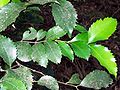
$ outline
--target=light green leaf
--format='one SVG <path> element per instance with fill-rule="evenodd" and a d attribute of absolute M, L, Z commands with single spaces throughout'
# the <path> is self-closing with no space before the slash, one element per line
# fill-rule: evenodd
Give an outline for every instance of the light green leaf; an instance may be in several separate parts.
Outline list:
<path fill-rule="evenodd" d="M 66 83 L 73 84 L 80 84 L 81 81 L 79 77 L 79 74 L 75 73 L 77 74 L 73 74 L 69 81 Z"/>
<path fill-rule="evenodd" d="M 32 52 L 32 48 L 30 44 L 26 42 L 18 42 L 16 43 L 17 49 L 17 58 L 22 61 L 25 62 L 27 62 L 33 59 L 31 57 Z"/>
<path fill-rule="evenodd" d="M 34 40 L 36 38 L 37 32 L 34 28 L 33 29 L 32 27 L 28 29 L 31 31 L 26 31 L 23 33 L 23 37 L 22 40 Z"/>
<path fill-rule="evenodd" d="M 75 42 L 71 43 L 71 45 L 73 49 L 73 50 L 75 53 L 75 55 L 81 58 L 87 59 L 87 61 L 90 56 L 90 49 L 88 45 L 86 44 L 88 43 L 82 42 L 78 41 L 80 42 Z"/>
<path fill-rule="evenodd" d="M 76 30 L 82 33 L 85 32 L 87 32 L 87 30 L 85 29 L 86 28 L 81 25 L 77 24 L 75 28 L 75 30 Z"/>
<path fill-rule="evenodd" d="M 112 78 L 110 76 L 107 72 L 98 70 L 96 70 L 92 72 L 87 75 L 82 81 L 80 85 L 80 86 L 84 86 L 85 87 L 97 89 L 106 88 L 110 85 L 108 84 L 112 84 L 113 82 Z"/>
<path fill-rule="evenodd" d="M 37 32 L 37 41 L 41 40 L 42 39 L 46 36 L 46 31 L 40 30 Z"/>
<path fill-rule="evenodd" d="M 30 0 L 29 3 L 34 4 L 41 4 L 41 5 L 52 2 L 55 2 L 57 0 Z"/>
<path fill-rule="evenodd" d="M 2 57 L 5 62 L 10 66 L 11 66 L 11 64 L 15 61 L 17 54 L 16 56 L 16 51 L 17 51 L 15 46 L 13 42 L 8 38 L 4 37 L 0 35 L 0 57 Z"/>
<path fill-rule="evenodd" d="M 35 61 L 39 63 L 39 65 L 40 65 L 46 68 L 48 64 L 48 60 L 47 57 L 44 45 L 41 43 L 37 44 L 36 44 L 32 46 L 33 51 L 32 54 L 32 59 Z"/>
<path fill-rule="evenodd" d="M 0 0 L 0 8 L 4 6 L 10 2 L 10 0 Z"/>
<path fill-rule="evenodd" d="M 27 90 L 24 83 L 20 80 L 16 78 L 6 78 L 6 79 L 2 81 L 3 88 L 4 87 L 6 87 L 6 90 Z"/>
<path fill-rule="evenodd" d="M 9 3 L 9 4 L 0 9 L 0 32 L 4 31 L 7 27 L 8 26 L 15 21 L 21 11 L 25 9 L 27 7 L 22 3 Z"/>
<path fill-rule="evenodd" d="M 108 71 L 116 77 L 117 75 L 117 65 L 115 61 L 116 61 L 116 60 L 112 54 L 110 50 L 107 50 L 109 49 L 101 45 L 90 45 L 91 50 L 92 54 L 92 57 L 93 55 L 96 59 L 97 57 L 97 59 L 100 63 L 101 65 L 105 67 Z"/>
<path fill-rule="evenodd" d="M 68 1 L 67 0 L 65 4 L 59 4 L 61 5 L 54 3 L 52 5 L 52 13 L 54 17 L 56 24 L 62 28 L 64 30 L 69 33 L 69 35 L 70 37 L 73 31 L 73 29 L 76 25 L 76 22 L 77 16 L 76 12 L 72 4 Z"/>
<path fill-rule="evenodd" d="M 55 26 L 49 30 L 46 36 L 46 39 L 49 40 L 53 40 L 58 39 L 66 34 L 66 33 L 63 29 L 58 26 Z"/>
<path fill-rule="evenodd" d="M 57 43 L 52 41 L 49 41 L 44 43 L 45 45 L 46 50 L 46 54 L 49 60 L 52 62 L 57 64 L 61 62 L 62 54 L 60 48 Z"/>
<path fill-rule="evenodd" d="M 62 54 L 67 57 L 71 60 L 73 61 L 74 59 L 73 51 L 72 50 L 68 44 L 64 42 L 60 42 L 62 41 L 58 42 L 59 47 L 60 46 Z"/>
<path fill-rule="evenodd" d="M 56 79 L 50 76 L 45 75 L 47 76 L 43 76 L 38 80 L 38 84 L 44 86 L 45 86 L 50 89 L 53 90 L 59 90 L 59 86 Z"/>
<path fill-rule="evenodd" d="M 102 19 L 95 21 L 97 22 L 93 23 L 89 29 L 88 34 L 89 39 L 89 43 L 95 42 L 101 40 L 106 40 L 107 39 L 115 32 L 117 24 L 117 20 L 112 18 L 105 18 L 104 20 L 100 20 Z"/>

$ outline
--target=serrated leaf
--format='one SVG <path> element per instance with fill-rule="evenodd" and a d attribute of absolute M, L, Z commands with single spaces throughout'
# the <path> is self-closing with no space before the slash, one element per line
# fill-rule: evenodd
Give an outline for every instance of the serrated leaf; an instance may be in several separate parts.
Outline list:
<path fill-rule="evenodd" d="M 112 84 L 113 82 L 112 78 L 110 76 L 107 72 L 98 70 L 96 70 L 92 72 L 87 75 L 82 81 L 80 85 L 80 86 L 84 86 L 85 87 L 97 89 L 106 88 L 110 85 L 108 84 Z"/>
<path fill-rule="evenodd" d="M 46 36 L 46 31 L 40 30 L 37 32 L 37 41 L 41 40 L 42 39 Z"/>
<path fill-rule="evenodd" d="M 66 33 L 63 29 L 58 26 L 54 26 L 53 28 L 49 29 L 49 30 L 46 35 L 46 39 L 49 40 L 53 40 L 58 39 L 66 34 Z"/>
<path fill-rule="evenodd" d="M 52 62 L 57 64 L 61 62 L 62 54 L 60 48 L 57 43 L 52 41 L 49 41 L 44 43 L 46 50 L 46 54 L 49 60 Z"/>
<path fill-rule="evenodd" d="M 36 38 L 37 32 L 34 28 L 33 29 L 32 27 L 28 29 L 31 31 L 26 31 L 23 33 L 23 37 L 22 40 L 34 40 Z"/>
<path fill-rule="evenodd" d="M 77 35 L 70 41 L 68 42 L 71 42 L 82 41 L 87 43 L 88 41 L 88 33 L 86 32 L 82 33 L 81 33 Z"/>
<path fill-rule="evenodd" d="M 10 0 L 0 0 L 0 8 L 4 6 L 10 2 Z"/>
<path fill-rule="evenodd" d="M 47 57 L 44 45 L 41 43 L 37 44 L 36 44 L 32 46 L 33 51 L 32 54 L 32 59 L 35 61 L 39 63 L 39 65 L 40 65 L 46 68 L 48 64 L 48 60 Z"/>
<path fill-rule="evenodd" d="M 25 9 L 27 7 L 22 3 L 9 3 L 9 4 L 0 9 L 0 32 L 4 31 L 7 27 L 8 26 L 15 21 L 21 11 Z"/>
<path fill-rule="evenodd" d="M 81 25 L 77 24 L 75 28 L 75 30 L 76 30 L 82 33 L 85 32 L 87 32 L 87 30 L 85 29 L 86 28 Z"/>
<path fill-rule="evenodd" d="M 17 54 L 16 56 L 16 51 L 17 51 L 15 46 L 13 42 L 8 38 L 4 37 L 0 35 L 0 57 L 2 57 L 5 62 L 10 66 L 11 66 L 11 64 L 15 61 Z"/>
<path fill-rule="evenodd" d="M 17 51 L 17 58 L 22 61 L 25 62 L 27 62 L 31 60 L 32 59 L 31 56 L 32 52 L 32 48 L 30 44 L 26 42 L 18 42 L 16 43 Z"/>
<path fill-rule="evenodd" d="M 70 37 L 73 31 L 73 29 L 76 25 L 76 22 L 77 16 L 76 12 L 72 4 L 68 1 L 66 1 L 65 4 L 59 4 L 61 5 L 54 3 L 52 5 L 52 13 L 54 17 L 54 19 L 57 25 L 59 26 L 64 30 L 69 33 L 69 35 Z"/>
<path fill-rule="evenodd" d="M 107 39 L 115 32 L 117 24 L 117 20 L 112 18 L 106 18 L 102 20 L 101 19 L 96 21 L 97 22 L 93 23 L 89 29 L 88 34 L 89 39 L 89 43 L 95 42 L 101 40 L 106 40 Z"/>
<path fill-rule="evenodd" d="M 76 56 L 80 57 L 81 58 L 87 59 L 87 61 L 90 56 L 90 49 L 88 45 L 86 44 L 88 43 L 77 41 L 79 42 L 72 42 L 71 45 Z"/>
<path fill-rule="evenodd" d="M 50 76 L 45 75 L 47 76 L 43 76 L 38 80 L 38 84 L 44 86 L 45 86 L 50 89 L 53 90 L 59 90 L 59 86 L 56 79 Z"/>
<path fill-rule="evenodd" d="M 69 81 L 66 83 L 73 84 L 80 84 L 81 81 L 79 77 L 79 74 L 75 73 L 77 74 L 73 74 Z"/>
<path fill-rule="evenodd" d="M 97 58 L 98 62 L 99 61 L 101 65 L 105 67 L 108 71 L 116 77 L 117 75 L 117 65 L 115 61 L 116 61 L 116 60 L 110 50 L 108 50 L 108 48 L 101 45 L 90 45 L 92 56 L 95 56 L 93 57 Z"/>
<path fill-rule="evenodd" d="M 73 51 L 72 50 L 68 44 L 64 42 L 58 42 L 59 47 L 60 46 L 62 54 L 67 57 L 71 60 L 73 61 L 74 59 Z"/>
<path fill-rule="evenodd" d="M 52 2 L 55 2 L 57 0 L 30 0 L 29 3 L 36 4 L 41 4 L 41 5 Z"/>

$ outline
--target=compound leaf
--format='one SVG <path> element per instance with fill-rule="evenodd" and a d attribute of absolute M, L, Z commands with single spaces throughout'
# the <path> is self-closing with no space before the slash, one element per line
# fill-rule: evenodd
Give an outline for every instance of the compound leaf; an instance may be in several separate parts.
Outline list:
<path fill-rule="evenodd" d="M 117 20 L 112 18 L 106 18 L 102 20 L 101 19 L 96 21 L 97 22 L 93 23 L 89 29 L 88 33 L 89 43 L 101 40 L 105 40 L 109 38 L 111 35 L 111 33 L 112 35 L 114 31 L 115 32 L 117 24 Z"/>
<path fill-rule="evenodd" d="M 16 54 L 17 51 L 15 46 L 13 42 L 8 38 L 4 37 L 0 35 L 0 57 L 2 57 L 5 62 L 10 66 L 11 66 L 11 65 L 15 60 L 17 55 Z"/>
<path fill-rule="evenodd" d="M 112 84 L 113 82 L 112 78 L 110 76 L 107 72 L 98 70 L 96 70 L 92 72 L 87 75 L 82 81 L 80 85 L 81 86 L 88 87 L 89 88 L 100 89 L 104 87 L 105 88 L 106 88 L 110 85 L 108 84 Z"/>
<path fill-rule="evenodd" d="M 40 30 L 37 32 L 37 41 L 41 40 L 42 39 L 46 36 L 46 31 Z"/>
<path fill-rule="evenodd" d="M 101 45 L 90 45 L 92 56 L 94 56 L 96 59 L 97 57 L 97 59 L 100 63 L 101 65 L 105 67 L 108 71 L 116 77 L 117 75 L 117 65 L 115 61 L 116 61 L 110 50 L 107 50 L 109 49 Z"/>
<path fill-rule="evenodd" d="M 52 62 L 57 64 L 61 62 L 62 55 L 61 50 L 59 46 L 56 42 L 50 41 L 44 43 L 45 45 L 46 50 L 46 54 L 49 60 Z"/>
<path fill-rule="evenodd" d="M 4 6 L 10 2 L 10 0 L 0 0 L 0 8 Z"/>
<path fill-rule="evenodd" d="M 38 80 L 38 84 L 44 86 L 45 86 L 50 89 L 53 90 L 59 90 L 59 86 L 56 79 L 50 76 L 45 75 L 47 76 L 43 76 Z"/>

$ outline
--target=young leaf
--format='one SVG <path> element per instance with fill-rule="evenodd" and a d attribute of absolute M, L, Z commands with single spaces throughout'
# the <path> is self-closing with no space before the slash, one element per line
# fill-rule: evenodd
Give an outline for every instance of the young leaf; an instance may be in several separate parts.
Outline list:
<path fill-rule="evenodd" d="M 16 43 L 17 49 L 17 58 L 22 61 L 27 62 L 31 60 L 32 48 L 30 44 L 26 42 L 18 42 Z"/>
<path fill-rule="evenodd" d="M 89 29 L 88 33 L 89 43 L 95 42 L 100 40 L 104 40 L 108 39 L 111 35 L 111 33 L 112 35 L 114 31 L 115 32 L 117 24 L 117 20 L 112 18 L 105 18 L 104 20 L 100 20 L 102 19 L 95 21 L 97 22 L 93 23 Z"/>
<path fill-rule="evenodd" d="M 81 80 L 79 78 L 79 74 L 75 73 L 77 74 L 73 74 L 69 81 L 66 83 L 73 84 L 80 84 Z"/>
<path fill-rule="evenodd" d="M 34 28 L 31 27 L 30 29 L 29 27 L 30 31 L 26 31 L 23 33 L 23 37 L 22 40 L 34 40 L 36 38 L 37 32 Z"/>
<path fill-rule="evenodd" d="M 0 0 L 0 8 L 4 6 L 10 2 L 10 0 Z"/>
<path fill-rule="evenodd" d="M 46 36 L 46 31 L 40 30 L 37 32 L 37 41 L 41 40 L 42 39 Z"/>
<path fill-rule="evenodd" d="M 73 51 L 72 50 L 68 44 L 64 42 L 58 42 L 59 47 L 60 46 L 62 54 L 67 57 L 71 60 L 73 61 L 74 59 Z"/>
<path fill-rule="evenodd" d="M 82 42 L 78 41 L 80 42 L 75 42 L 71 43 L 71 45 L 75 53 L 75 55 L 76 55 L 81 58 L 87 59 L 87 61 L 90 55 L 90 49 L 88 45 L 86 44 L 88 43 Z"/>
<path fill-rule="evenodd" d="M 74 9 L 72 4 L 70 2 L 66 1 L 65 4 L 61 4 L 61 5 L 54 3 L 52 5 L 52 13 L 54 17 L 56 24 L 62 28 L 62 29 L 67 31 L 69 33 L 70 37 L 73 31 L 74 26 L 75 28 L 77 16 L 75 9 Z"/>
<path fill-rule="evenodd" d="M 56 79 L 50 76 L 45 75 L 47 76 L 43 76 L 38 80 L 38 84 L 44 86 L 45 86 L 50 89 L 53 90 L 59 90 L 59 86 Z"/>
<path fill-rule="evenodd" d="M 113 82 L 112 78 L 110 78 L 110 76 L 107 72 L 98 70 L 96 70 L 92 72 L 87 75 L 82 81 L 80 85 L 81 86 L 88 87 L 89 88 L 100 89 L 104 87 L 105 88 L 106 88 L 110 85 L 108 84 L 112 84 Z"/>
<path fill-rule="evenodd" d="M 85 32 L 87 32 L 87 30 L 85 29 L 86 28 L 81 25 L 77 24 L 75 27 L 75 31 L 76 30 L 82 33 Z"/>
<path fill-rule="evenodd" d="M 17 54 L 16 56 L 16 51 L 17 51 L 15 46 L 13 42 L 8 38 L 4 37 L 0 35 L 0 57 L 2 57 L 5 62 L 10 66 L 11 66 L 11 64 L 15 61 Z"/>
<path fill-rule="evenodd" d="M 54 26 L 56 27 L 51 28 L 48 32 L 46 36 L 46 39 L 49 40 L 53 40 L 58 39 L 67 33 L 63 30 L 63 29 L 58 26 Z"/>
<path fill-rule="evenodd" d="M 61 62 L 62 54 L 60 48 L 57 43 L 52 41 L 49 41 L 44 43 L 45 45 L 46 50 L 46 54 L 49 60 L 52 62 L 57 64 Z"/>
<path fill-rule="evenodd" d="M 36 44 L 32 46 L 33 51 L 32 54 L 32 58 L 33 60 L 38 62 L 39 64 L 40 65 L 46 68 L 48 64 L 47 54 L 46 56 L 46 54 L 44 45 L 41 43 L 37 44 Z"/>
<path fill-rule="evenodd" d="M 16 78 L 6 78 L 6 79 L 2 81 L 3 88 L 4 86 L 6 89 L 7 90 L 27 90 L 24 83 L 20 80 Z"/>
<path fill-rule="evenodd" d="M 8 26 L 15 21 L 21 11 L 25 9 L 27 7 L 22 3 L 9 3 L 9 4 L 0 9 L 0 32 L 4 31 L 7 27 Z"/>
<path fill-rule="evenodd" d="M 107 50 L 109 49 L 105 47 L 100 45 L 90 45 L 92 56 L 94 56 L 96 59 L 97 57 L 97 59 L 100 63 L 101 65 L 105 67 L 108 71 L 116 77 L 117 75 L 117 65 L 115 61 L 116 61 L 110 50 Z"/>

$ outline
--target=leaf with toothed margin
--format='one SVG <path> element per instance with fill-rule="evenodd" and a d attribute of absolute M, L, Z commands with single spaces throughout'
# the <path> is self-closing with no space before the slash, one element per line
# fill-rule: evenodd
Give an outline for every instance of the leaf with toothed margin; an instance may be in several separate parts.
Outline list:
<path fill-rule="evenodd" d="M 0 9 L 0 32 L 4 31 L 7 27 L 15 21 L 18 16 L 20 12 L 26 8 L 25 4 L 21 3 L 9 3 L 9 4 L 5 6 Z"/>
<path fill-rule="evenodd" d="M 76 22 L 77 16 L 76 12 L 72 4 L 68 1 L 67 1 L 63 4 L 64 3 L 60 3 L 60 5 L 55 3 L 52 4 L 52 13 L 54 17 L 54 19 L 57 25 L 61 27 L 61 28 L 67 32 L 68 32 L 68 33 L 70 37 L 73 31 L 73 29 L 76 25 Z"/>
<path fill-rule="evenodd" d="M 49 41 L 44 43 L 46 51 L 47 58 L 52 62 L 57 64 L 61 62 L 62 55 L 61 50 L 59 46 L 56 42 L 53 41 Z"/>
<path fill-rule="evenodd" d="M 96 59 L 97 57 L 97 59 L 100 63 L 101 65 L 105 67 L 108 71 L 116 77 L 117 75 L 117 65 L 115 61 L 116 61 L 116 60 L 110 50 L 108 50 L 108 48 L 101 45 L 97 45 L 91 44 L 93 45 L 90 45 L 92 56 L 94 56 Z"/>
<path fill-rule="evenodd" d="M 13 42 L 8 38 L 4 37 L 5 36 L 0 35 L 0 57 L 2 57 L 5 62 L 10 66 L 11 66 L 11 65 L 15 60 L 17 55 L 16 54 L 17 51 L 15 46 Z"/>

